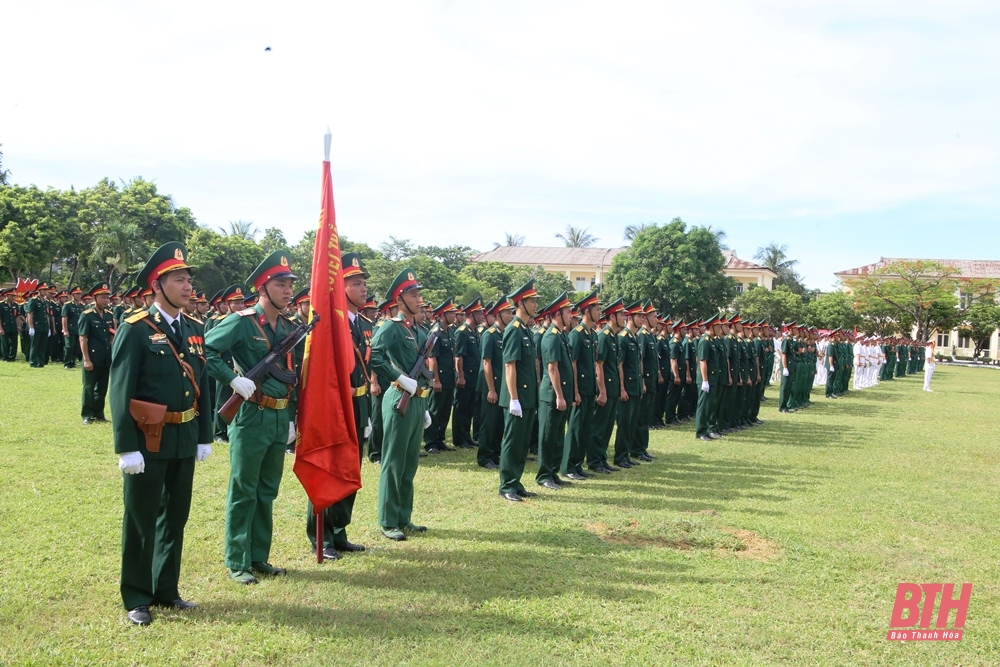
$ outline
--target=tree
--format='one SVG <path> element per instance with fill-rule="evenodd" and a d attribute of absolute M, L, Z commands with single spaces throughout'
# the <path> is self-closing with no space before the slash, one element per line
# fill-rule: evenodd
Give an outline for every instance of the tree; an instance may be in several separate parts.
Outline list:
<path fill-rule="evenodd" d="M 779 286 L 772 290 L 756 287 L 740 294 L 733 301 L 731 306 L 733 310 L 740 313 L 742 319 L 766 319 L 771 325 L 777 325 L 781 323 L 800 322 L 805 320 L 806 310 L 800 298 L 789 290 L 786 286 Z M 810 319 L 809 324 L 815 324 Z"/>
<path fill-rule="evenodd" d="M 278 228 L 271 227 L 265 230 L 264 234 L 259 243 L 266 255 L 278 250 L 287 248 L 288 244 L 282 231 Z"/>
<path fill-rule="evenodd" d="M 518 267 L 502 262 L 492 261 L 472 263 L 461 270 L 461 276 L 468 281 L 475 281 L 484 286 L 481 296 L 487 300 L 493 300 L 497 295 L 510 293 L 519 285 L 513 284 L 519 275 Z"/>
<path fill-rule="evenodd" d="M 772 242 L 764 247 L 759 247 L 753 258 L 778 275 L 774 282 L 774 286 L 785 285 L 793 292 L 797 294 L 802 294 L 804 290 L 799 274 L 793 268 L 798 264 L 797 260 L 789 259 L 787 255 L 788 245 Z"/>
<path fill-rule="evenodd" d="M 516 233 L 509 233 L 505 233 L 505 241 L 502 245 L 509 247 L 516 246 L 523 246 L 525 242 L 525 237 Z M 494 247 L 500 247 L 502 244 L 494 242 Z"/>
<path fill-rule="evenodd" d="M 561 239 L 567 247 L 580 248 L 592 247 L 597 242 L 598 238 L 589 233 L 589 229 L 583 229 L 575 227 L 571 225 L 567 225 L 564 233 L 556 233 L 555 237 Z"/>
<path fill-rule="evenodd" d="M 618 297 L 631 301 L 650 298 L 660 312 L 687 318 L 713 313 L 729 305 L 735 295 L 735 282 L 724 274 L 725 258 L 720 248 L 718 234 L 704 227 L 693 227 L 689 230 L 681 218 L 675 218 L 667 225 L 648 228 L 637 234 L 631 246 L 614 257 L 606 283 L 607 295 L 601 300 L 609 301 Z"/>
<path fill-rule="evenodd" d="M 219 226 L 219 229 L 224 236 L 231 236 L 247 240 L 255 240 L 259 231 L 252 221 L 245 221 L 241 219 L 234 221 L 230 221 L 227 228 Z"/>
<path fill-rule="evenodd" d="M 478 250 L 465 246 L 453 245 L 448 247 L 428 246 L 419 246 L 416 251 L 417 254 L 429 256 L 441 261 L 445 266 L 454 271 L 460 271 L 470 264 L 472 257 L 478 254 Z"/>
<path fill-rule="evenodd" d="M 94 260 L 106 264 L 108 268 L 107 281 L 113 283 L 115 271 L 121 274 L 127 273 L 131 270 L 139 267 L 135 266 L 149 255 L 148 247 L 141 237 L 138 226 L 134 223 L 114 219 L 104 223 L 93 239 L 93 249 L 91 255 Z"/>
<path fill-rule="evenodd" d="M 893 311 L 892 316 L 901 321 L 908 318 L 917 329 L 916 339 L 924 342 L 933 330 L 951 330 L 956 322 L 959 302 L 955 295 L 958 289 L 960 272 L 953 267 L 928 260 L 892 262 L 867 274 L 851 280 L 849 284 L 854 290 L 859 312 L 890 306 Z"/>
<path fill-rule="evenodd" d="M 399 239 L 394 236 L 390 236 L 388 241 L 383 242 L 379 245 L 378 249 L 385 259 L 394 262 L 412 257 L 417 252 L 409 239 Z"/>
<path fill-rule="evenodd" d="M 0 263 L 15 281 L 18 277 L 42 276 L 42 271 L 51 268 L 59 260 L 67 230 L 67 212 L 60 200 L 60 191 L 50 189 L 44 191 L 33 185 L 28 187 L 14 186 L 0 186 Z M 52 282 L 51 274 L 46 280 Z"/>
<path fill-rule="evenodd" d="M 958 328 L 961 333 L 970 337 L 974 344 L 974 359 L 978 358 L 982 350 L 989 349 L 990 339 L 994 331 L 1000 328 L 1000 307 L 993 300 L 984 300 L 973 304 L 967 311 L 963 324 Z"/>
<path fill-rule="evenodd" d="M 624 234 L 624 239 L 627 241 L 633 241 L 637 235 L 648 228 L 657 226 L 656 223 L 637 223 L 639 224 L 628 225 L 625 227 Z"/>
<path fill-rule="evenodd" d="M 513 282 L 508 294 L 526 283 L 530 278 L 535 280 L 534 286 L 538 296 L 539 309 L 547 305 L 563 292 L 573 294 L 573 286 L 571 282 L 564 274 L 546 271 L 543 266 L 527 267 L 517 267 L 513 277 Z"/>
<path fill-rule="evenodd" d="M 265 252 L 256 242 L 237 235 L 223 235 L 206 228 L 197 228 L 186 240 L 190 262 L 199 269 L 199 275 L 194 276 L 198 289 L 211 293 L 233 284 L 243 284 L 247 278 L 265 257 Z"/>
<path fill-rule="evenodd" d="M 9 170 L 4 169 L 2 162 L 3 154 L 0 150 L 0 186 L 7 185 L 10 174 Z"/>
<path fill-rule="evenodd" d="M 861 324 L 861 319 L 855 311 L 853 305 L 853 298 L 844 291 L 834 291 L 818 295 L 805 305 L 806 321 L 811 325 L 826 329 L 834 329 L 838 328 L 851 329 Z M 787 289 L 783 285 L 780 289 Z"/>

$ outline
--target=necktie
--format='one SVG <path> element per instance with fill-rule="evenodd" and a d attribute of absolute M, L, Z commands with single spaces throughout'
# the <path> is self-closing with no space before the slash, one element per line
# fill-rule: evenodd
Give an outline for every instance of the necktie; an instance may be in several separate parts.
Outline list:
<path fill-rule="evenodd" d="M 176 338 L 180 340 L 180 323 L 178 318 L 171 323 L 171 327 Z"/>

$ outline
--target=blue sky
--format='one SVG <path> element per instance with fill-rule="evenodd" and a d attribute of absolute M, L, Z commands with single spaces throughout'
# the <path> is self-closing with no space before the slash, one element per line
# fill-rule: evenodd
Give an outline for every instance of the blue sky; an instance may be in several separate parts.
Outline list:
<path fill-rule="evenodd" d="M 620 246 L 625 225 L 680 218 L 727 232 L 727 244 L 746 260 L 771 240 L 787 244 L 809 286 L 826 289 L 834 283 L 833 272 L 892 256 L 996 259 L 999 208 L 1000 8 L 995 2 L 516 2 L 276 3 L 94 2 L 15 3 L 4 8 L 5 78 L 0 96 L 0 143 L 15 182 L 61 187 L 90 185 L 102 178 L 149 177 L 209 227 L 240 219 L 282 228 L 292 243 L 317 223 L 323 133 L 329 124 L 334 137 L 332 165 L 341 233 L 374 245 L 392 234 L 430 245 L 464 244 L 486 251 L 508 231 L 521 233 L 531 245 L 556 245 L 554 235 L 570 224 L 589 228 L 603 246 Z"/>

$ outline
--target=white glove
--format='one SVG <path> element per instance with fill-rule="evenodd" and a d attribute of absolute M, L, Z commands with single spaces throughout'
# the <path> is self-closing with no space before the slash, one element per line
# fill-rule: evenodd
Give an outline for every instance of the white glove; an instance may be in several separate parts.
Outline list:
<path fill-rule="evenodd" d="M 707 381 L 703 381 L 701 388 L 702 392 L 708 393 L 710 389 L 710 383 Z"/>
<path fill-rule="evenodd" d="M 47 333 L 47 336 L 50 337 L 52 336 L 52 332 L 50 328 Z"/>
<path fill-rule="evenodd" d="M 125 474 L 139 474 L 144 472 L 144 459 L 140 451 L 134 451 L 121 454 L 119 457 L 118 468 Z"/>
<path fill-rule="evenodd" d="M 29 336 L 32 336 L 32 338 L 35 334 L 35 329 L 33 328 L 29 328 Z"/>
<path fill-rule="evenodd" d="M 296 442 L 296 425 L 294 421 L 290 421 L 289 425 L 289 429 L 288 438 L 286 444 L 290 445 Z"/>
<path fill-rule="evenodd" d="M 424 423 L 424 427 L 425 429 L 431 426 L 432 422 L 432 419 L 429 411 L 425 410 Z M 369 428 L 370 431 L 370 425 Z"/>
<path fill-rule="evenodd" d="M 519 417 L 523 417 L 523 412 L 519 400 L 515 399 L 511 399 L 509 407 L 509 413 L 514 416 Z"/>
<path fill-rule="evenodd" d="M 784 377 L 788 377 L 789 375 L 789 370 L 787 367 L 782 369 L 782 374 Z"/>
<path fill-rule="evenodd" d="M 835 372 L 835 369 L 834 365 L 831 364 L 830 368 L 830 372 Z"/>
<path fill-rule="evenodd" d="M 212 448 L 211 444 L 199 444 L 197 446 L 196 461 L 201 462 L 207 459 L 212 453 Z"/>
<path fill-rule="evenodd" d="M 416 393 L 417 389 L 417 384 L 416 380 L 401 374 L 396 381 L 397 383 L 403 390 L 412 395 Z"/>
<path fill-rule="evenodd" d="M 237 376 L 229 383 L 233 390 L 245 400 L 249 400 L 256 390 L 256 384 L 251 380 L 242 376 Z"/>
<path fill-rule="evenodd" d="M 364 438 L 367 438 L 366 439 L 371 436 L 372 430 L 372 424 L 371 419 L 368 419 L 368 421 L 367 425 L 364 430 Z M 426 416 L 425 418 L 425 423 L 426 421 Z"/>

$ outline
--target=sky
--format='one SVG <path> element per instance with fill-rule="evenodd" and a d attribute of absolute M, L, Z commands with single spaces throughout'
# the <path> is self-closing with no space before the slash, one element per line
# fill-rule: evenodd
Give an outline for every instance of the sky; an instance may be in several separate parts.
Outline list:
<path fill-rule="evenodd" d="M 626 225 L 682 220 L 726 232 L 725 243 L 745 260 L 770 242 L 783 243 L 809 288 L 833 288 L 834 272 L 891 257 L 996 259 L 1000 241 L 1000 38 L 1000 2 L 767 1 L 744 2 L 432 1 L 239 3 L 135 0 L 5 1 L 2 12 L 5 72 L 0 87 L 0 149 L 13 183 L 64 188 L 143 176 L 210 228 L 250 219 L 260 230 L 278 226 L 292 244 L 318 223 L 323 136 L 330 127 L 335 200 L 341 235 L 375 246 L 392 235 L 422 245 L 467 245 L 485 252 L 511 232 L 524 236 L 528 245 L 560 245 L 554 235 L 570 225 L 588 229 L 600 247 L 621 247 Z"/>

